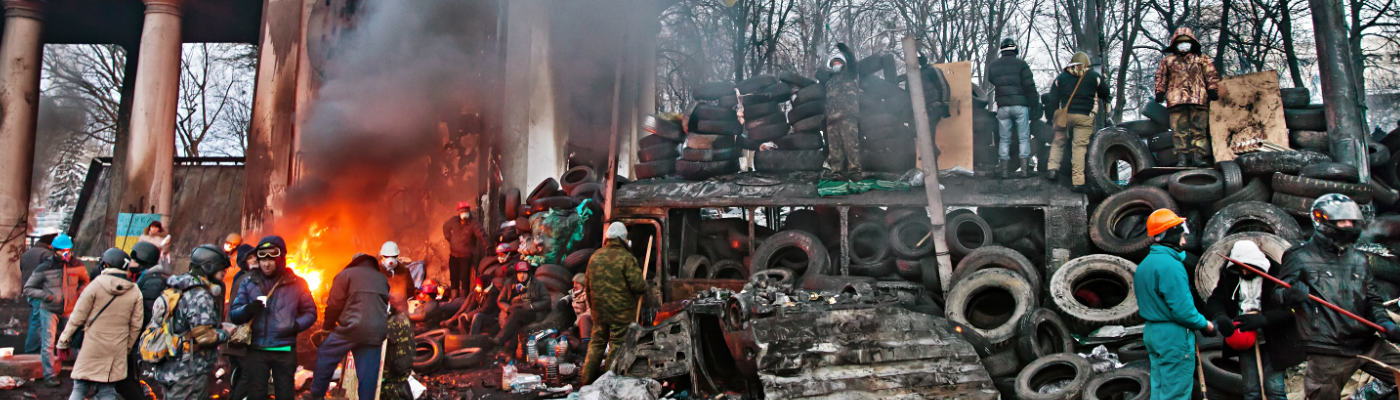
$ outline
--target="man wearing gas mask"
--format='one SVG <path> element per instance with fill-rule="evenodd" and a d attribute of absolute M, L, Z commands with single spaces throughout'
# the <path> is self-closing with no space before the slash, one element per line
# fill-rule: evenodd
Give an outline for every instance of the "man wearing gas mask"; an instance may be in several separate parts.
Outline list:
<path fill-rule="evenodd" d="M 1343 386 L 1358 368 L 1382 380 L 1392 380 L 1393 373 L 1355 357 L 1365 355 L 1391 365 L 1400 364 L 1400 353 L 1393 347 L 1379 340 L 1377 331 L 1358 321 L 1342 315 L 1310 300 L 1308 296 L 1313 295 L 1378 324 L 1385 328 L 1384 339 L 1400 343 L 1400 330 L 1384 311 L 1382 299 L 1375 287 L 1367 258 L 1353 246 L 1360 236 L 1364 218 L 1358 205 L 1349 197 L 1339 194 L 1326 194 L 1313 201 L 1311 215 L 1315 231 L 1308 241 L 1286 253 L 1277 277 L 1293 286 L 1289 288 L 1276 287 L 1267 294 L 1277 302 L 1292 309 L 1296 315 L 1299 336 L 1309 364 L 1303 381 L 1307 399 L 1338 400 Z"/>
<path fill-rule="evenodd" d="M 1287 399 L 1284 370 L 1305 360 L 1304 353 L 1296 351 L 1299 341 L 1295 321 L 1291 311 L 1275 299 L 1262 295 L 1276 290 L 1276 285 L 1241 267 L 1227 262 L 1216 286 L 1206 303 L 1205 311 L 1219 327 L 1227 345 L 1223 350 L 1228 355 L 1238 355 L 1243 379 L 1243 399 L 1250 400 L 1266 399 L 1278 400 Z M 1273 263 L 1254 241 L 1241 240 L 1234 243 L 1229 257 L 1266 273 L 1270 272 Z"/>
<path fill-rule="evenodd" d="M 1220 78 L 1210 57 L 1203 54 L 1200 45 L 1190 28 L 1182 27 L 1176 30 L 1155 75 L 1155 101 L 1166 105 L 1170 113 L 1170 127 L 1175 133 L 1173 140 L 1178 167 L 1209 167 L 1211 160 L 1208 121 L 1208 103 L 1218 98 L 1217 90 Z"/>

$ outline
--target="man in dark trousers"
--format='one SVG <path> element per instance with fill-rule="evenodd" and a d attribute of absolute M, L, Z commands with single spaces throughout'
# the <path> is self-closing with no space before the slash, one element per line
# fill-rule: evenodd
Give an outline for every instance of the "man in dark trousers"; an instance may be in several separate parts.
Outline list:
<path fill-rule="evenodd" d="M 1000 48 L 1000 57 L 990 63 L 987 70 L 989 82 L 995 87 L 995 100 L 997 104 L 997 118 L 999 122 L 998 151 L 998 164 L 995 173 L 1005 176 L 1026 177 L 1032 172 L 1029 124 L 1032 102 L 1038 100 L 1033 76 L 1027 63 L 1018 57 L 1018 49 L 1013 39 L 1007 38 L 1002 40 Z M 1017 144 L 1018 154 L 1016 161 L 1012 161 L 1010 154 L 1010 146 L 1013 141 Z"/>
<path fill-rule="evenodd" d="M 457 210 L 458 214 L 448 219 L 443 226 L 443 236 L 448 243 L 450 252 L 448 262 L 450 286 L 455 292 L 453 297 L 466 294 L 473 274 L 473 270 L 478 262 L 479 250 L 482 246 L 484 234 L 478 222 L 472 217 L 470 204 L 464 201 L 458 203 Z"/>
<path fill-rule="evenodd" d="M 250 322 L 251 342 L 241 367 L 247 371 L 245 375 L 248 398 L 266 400 L 269 376 L 272 380 L 277 399 L 293 399 L 295 394 L 293 378 L 297 365 L 295 344 L 297 334 L 310 328 L 317 320 L 316 304 L 305 281 L 286 266 L 287 246 L 281 236 L 268 236 L 263 238 L 255 248 L 255 253 L 259 260 L 259 270 L 249 276 L 239 289 L 229 313 L 231 322 L 241 324 Z"/>
<path fill-rule="evenodd" d="M 857 180 L 861 178 L 862 167 L 860 158 L 858 121 L 859 107 L 859 78 L 856 68 L 850 64 L 856 61 L 853 53 L 843 42 L 836 45 L 839 53 L 829 59 L 830 77 L 825 81 L 826 91 L 825 113 L 827 122 L 825 133 L 829 152 L 827 163 L 831 178 Z"/>
<path fill-rule="evenodd" d="M 531 276 L 529 263 L 522 261 L 518 261 L 512 270 L 516 280 L 511 284 L 501 289 L 497 302 L 498 308 L 503 311 L 500 319 L 501 327 L 499 332 L 494 338 L 495 344 L 507 344 L 513 340 L 521 328 L 537 321 L 550 311 L 550 301 L 549 294 L 545 286 Z"/>
<path fill-rule="evenodd" d="M 1377 336 L 1378 332 L 1359 321 L 1352 319 L 1310 300 L 1308 295 L 1314 295 L 1382 326 L 1386 340 L 1400 343 L 1400 330 L 1387 314 L 1382 304 L 1384 300 L 1375 286 L 1368 259 L 1353 246 L 1360 236 L 1364 217 L 1358 205 L 1346 195 L 1328 193 L 1317 198 L 1310 209 L 1315 231 L 1307 242 L 1286 252 L 1278 276 L 1292 288 L 1275 287 L 1268 295 L 1294 311 L 1303 350 L 1306 354 L 1308 366 L 1304 378 L 1304 390 L 1307 399 L 1335 400 L 1339 398 L 1342 388 L 1358 368 L 1379 379 L 1394 380 L 1391 371 L 1356 357 L 1365 355 L 1390 365 L 1400 365 L 1400 351 Z"/>
<path fill-rule="evenodd" d="M 312 399 L 323 399 L 328 391 L 330 382 L 337 365 L 344 359 L 347 353 L 353 354 L 358 385 L 357 392 L 360 399 L 373 399 L 378 387 L 382 343 L 387 336 L 389 287 L 386 271 L 381 271 L 379 262 L 372 256 L 362 253 L 354 256 L 349 264 L 335 276 L 327 302 L 323 332 L 331 332 L 318 349 L 316 363 L 310 392 Z"/>
<path fill-rule="evenodd" d="M 591 256 L 586 271 L 586 293 L 593 319 L 593 325 L 583 371 L 583 384 L 589 384 L 601 374 L 604 366 L 612 360 L 611 354 L 622 345 L 623 335 L 631 323 L 635 322 L 639 299 L 647 290 L 647 284 L 643 278 L 640 263 L 627 247 L 627 228 L 620 222 L 612 222 L 605 232 L 605 245 Z"/>
<path fill-rule="evenodd" d="M 1216 287 L 1206 302 L 1205 314 L 1211 316 L 1227 343 L 1221 350 L 1228 355 L 1238 354 L 1243 384 L 1243 398 L 1249 400 L 1287 400 L 1284 370 L 1305 360 L 1304 353 L 1297 351 L 1299 343 L 1297 328 L 1291 310 L 1270 297 L 1262 295 L 1276 290 L 1276 285 L 1241 267 L 1228 263 L 1223 269 Z M 1274 264 L 1254 241 L 1243 239 L 1233 243 L 1230 257 L 1268 274 Z M 1262 380 L 1265 387 L 1259 387 Z"/>
<path fill-rule="evenodd" d="M 53 256 L 53 249 L 51 244 L 58 233 L 40 235 L 36 243 L 24 252 L 20 259 L 20 268 L 23 281 L 27 281 L 32 274 L 43 261 Z M 41 324 L 40 317 L 41 299 L 29 298 L 28 302 L 31 307 L 25 344 L 23 353 L 39 353 L 41 340 L 40 341 L 39 329 Z"/>

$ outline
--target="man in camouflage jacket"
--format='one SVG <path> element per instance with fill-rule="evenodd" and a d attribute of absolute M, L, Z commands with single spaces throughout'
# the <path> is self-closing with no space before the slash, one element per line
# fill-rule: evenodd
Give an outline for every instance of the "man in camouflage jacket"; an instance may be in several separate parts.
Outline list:
<path fill-rule="evenodd" d="M 855 62 L 854 55 L 844 43 L 837 43 L 839 55 L 833 56 L 829 63 L 831 74 L 825 83 L 826 87 L 825 112 L 827 123 L 825 132 L 828 151 L 827 167 L 839 178 L 860 179 L 861 163 L 859 149 L 858 115 L 859 111 L 859 77 L 854 65 L 846 65 Z"/>
<path fill-rule="evenodd" d="M 1208 124 L 1208 102 L 1218 99 L 1217 91 L 1220 78 L 1210 58 L 1202 53 L 1201 47 L 1190 28 L 1182 27 L 1176 30 L 1155 75 L 1155 101 L 1166 105 L 1170 112 L 1170 124 L 1174 132 L 1174 147 L 1180 167 L 1203 167 L 1209 165 L 1211 159 Z"/>
<path fill-rule="evenodd" d="M 593 325 L 583 372 L 583 384 L 588 384 L 598 378 L 602 365 L 611 363 L 615 350 L 622 345 L 622 339 L 631 323 L 635 322 L 639 298 L 647 291 L 647 285 L 642 276 L 642 270 L 637 260 L 626 246 L 627 229 L 621 222 L 613 222 L 606 230 L 606 245 L 594 253 L 590 259 L 586 271 L 586 292 L 593 319 Z M 604 356 L 604 352 L 610 345 L 612 349 Z"/>

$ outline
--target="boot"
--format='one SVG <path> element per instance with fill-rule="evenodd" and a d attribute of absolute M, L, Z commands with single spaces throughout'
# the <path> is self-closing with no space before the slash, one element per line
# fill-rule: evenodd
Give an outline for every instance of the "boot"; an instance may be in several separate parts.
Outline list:
<path fill-rule="evenodd" d="M 1187 153 L 1177 153 L 1177 160 L 1176 167 L 1191 167 L 1191 162 L 1190 158 Z"/>
<path fill-rule="evenodd" d="M 1017 175 L 1018 178 L 1026 178 L 1030 176 L 1033 172 L 1032 165 L 1029 159 L 1025 158 L 1021 158 L 1019 164 L 1019 171 Z"/>
<path fill-rule="evenodd" d="M 1211 165 L 1207 160 L 1207 156 L 1202 155 L 1193 153 L 1192 158 L 1192 167 L 1203 168 L 1210 167 Z"/>
<path fill-rule="evenodd" d="M 998 178 L 1006 178 L 1009 166 L 1009 160 L 999 159 L 993 172 L 993 177 Z"/>
<path fill-rule="evenodd" d="M 1046 180 L 1053 182 L 1057 180 L 1058 176 L 1058 169 L 1049 169 L 1044 171 L 1043 175 Z"/>

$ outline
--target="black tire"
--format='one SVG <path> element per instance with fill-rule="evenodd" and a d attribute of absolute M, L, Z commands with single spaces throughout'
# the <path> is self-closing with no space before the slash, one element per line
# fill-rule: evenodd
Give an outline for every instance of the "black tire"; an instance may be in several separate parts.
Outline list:
<path fill-rule="evenodd" d="M 676 173 L 685 179 L 694 180 L 702 180 L 717 176 L 732 174 L 739 170 L 739 166 L 737 160 L 714 161 L 700 161 L 678 160 L 675 165 Z"/>
<path fill-rule="evenodd" d="M 712 271 L 710 259 L 702 255 L 689 255 L 682 264 L 678 278 L 683 279 L 706 279 Z"/>
<path fill-rule="evenodd" d="M 986 246 L 975 250 L 959 260 L 952 274 L 951 278 L 954 284 L 966 279 L 978 271 L 985 269 L 1003 269 L 1013 271 L 1026 279 L 1034 293 L 1038 296 L 1043 284 L 1042 276 L 1034 264 L 1022 254 L 1012 249 L 1001 246 Z"/>
<path fill-rule="evenodd" d="M 1119 225 L 1128 216 L 1139 216 L 1144 218 L 1154 210 L 1164 208 L 1179 211 L 1171 195 L 1165 191 L 1154 187 L 1133 187 L 1105 198 L 1091 216 L 1089 231 L 1091 241 L 1100 249 L 1112 254 L 1127 255 L 1134 255 L 1149 247 L 1153 239 L 1145 233 L 1145 229 L 1130 231 L 1129 236 L 1119 233 Z"/>
<path fill-rule="evenodd" d="M 913 282 L 921 282 L 922 278 L 922 266 L 920 260 L 898 259 L 895 262 L 895 273 L 901 278 Z"/>
<path fill-rule="evenodd" d="M 896 270 L 893 260 L 887 259 L 865 263 L 859 263 L 852 261 L 848 267 L 850 275 L 877 278 L 882 278 L 894 274 Z"/>
<path fill-rule="evenodd" d="M 786 124 L 771 124 L 756 127 L 747 131 L 745 137 L 751 142 L 759 144 L 778 139 L 786 135 L 789 131 L 790 127 Z M 757 149 L 757 146 L 744 146 L 750 149 Z"/>
<path fill-rule="evenodd" d="M 722 107 L 735 107 L 739 105 L 739 100 L 737 96 L 733 94 L 733 91 L 731 90 L 728 95 L 718 98 L 717 104 Z"/>
<path fill-rule="evenodd" d="M 521 203 L 519 188 L 509 188 L 504 190 L 501 208 L 504 216 L 507 220 L 514 220 L 517 216 L 518 207 Z"/>
<path fill-rule="evenodd" d="M 747 94 L 754 93 L 767 86 L 778 83 L 779 81 L 776 76 L 768 75 L 758 75 L 739 82 L 736 87 L 741 94 Z"/>
<path fill-rule="evenodd" d="M 1162 132 L 1154 135 L 1150 136 L 1148 149 L 1155 153 L 1164 150 L 1170 150 L 1174 148 L 1174 135 L 1170 132 Z"/>
<path fill-rule="evenodd" d="M 704 134 L 735 136 L 741 133 L 741 126 L 737 119 L 702 119 L 697 122 L 696 128 L 693 133 Z"/>
<path fill-rule="evenodd" d="M 1167 174 L 1165 175 L 1159 175 L 1145 180 L 1140 183 L 1141 186 L 1155 187 L 1166 191 L 1169 187 L 1170 179 L 1172 175 Z"/>
<path fill-rule="evenodd" d="M 1281 265 L 1284 252 L 1293 247 L 1293 242 L 1273 234 L 1262 232 L 1244 232 L 1230 235 L 1220 239 L 1205 250 L 1197 263 L 1192 279 L 1193 287 L 1198 298 L 1202 300 L 1207 298 L 1218 283 L 1221 269 L 1228 263 L 1222 256 L 1229 254 L 1235 242 L 1242 240 L 1254 241 L 1266 255 L 1271 260 L 1277 265 Z"/>
<path fill-rule="evenodd" d="M 1119 361 L 1125 363 L 1140 360 L 1144 360 L 1148 359 L 1148 352 L 1144 340 L 1138 339 L 1122 345 L 1117 348 L 1115 352 L 1118 355 Z"/>
<path fill-rule="evenodd" d="M 1303 168 L 1298 175 L 1302 177 L 1331 181 L 1351 183 L 1355 183 L 1359 182 L 1359 175 L 1356 167 L 1346 164 L 1334 162 L 1328 162 L 1310 165 Z"/>
<path fill-rule="evenodd" d="M 814 235 L 810 233 L 796 230 L 785 230 L 776 233 L 763 241 L 759 247 L 755 249 L 750 269 L 751 273 L 768 269 L 780 268 L 784 265 L 799 265 L 803 267 L 798 271 L 800 276 L 810 276 L 830 274 L 830 256 L 826 246 Z"/>
<path fill-rule="evenodd" d="M 1146 146 L 1140 139 L 1128 133 L 1120 128 L 1110 127 L 1101 130 L 1095 134 L 1088 148 L 1086 167 L 1086 174 L 1089 179 L 1100 192 L 1106 194 L 1115 193 L 1124 189 L 1124 185 L 1119 185 L 1113 178 L 1117 173 L 1116 162 L 1120 160 L 1128 162 L 1133 174 L 1152 167 L 1156 164 Z"/>
<path fill-rule="evenodd" d="M 571 193 L 576 186 L 587 183 L 596 183 L 598 178 L 597 174 L 593 168 L 586 165 L 579 165 L 566 170 L 560 177 L 560 185 L 563 192 L 567 193 Z"/>
<path fill-rule="evenodd" d="M 526 198 L 526 202 L 532 204 L 539 199 L 548 197 L 561 196 L 567 193 L 561 191 L 558 182 L 553 178 L 546 178 L 535 187 Z"/>
<path fill-rule="evenodd" d="M 1386 182 L 1388 186 L 1395 188 L 1400 187 L 1400 157 L 1392 157 L 1390 162 L 1380 165 L 1371 165 L 1374 172 L 1373 176 Z"/>
<path fill-rule="evenodd" d="M 466 369 L 479 367 L 492 360 L 495 352 L 489 350 L 484 348 L 463 348 L 446 354 L 445 365 L 451 369 Z"/>
<path fill-rule="evenodd" d="M 1139 137 L 1152 139 L 1157 137 L 1166 130 L 1166 127 L 1151 120 L 1145 119 L 1125 122 L 1119 125 L 1129 132 Z M 1167 135 L 1167 142 L 1170 146 L 1171 142 L 1170 135 Z"/>
<path fill-rule="evenodd" d="M 1370 186 L 1361 184 L 1330 181 L 1318 179 L 1300 177 L 1281 173 L 1274 173 L 1271 186 L 1275 192 L 1313 198 L 1330 193 L 1337 193 L 1345 195 L 1358 203 L 1367 203 L 1371 201 Z"/>
<path fill-rule="evenodd" d="M 637 179 L 646 179 L 663 177 L 674 173 L 677 160 L 659 160 L 658 161 L 637 163 L 634 167 Z"/>
<path fill-rule="evenodd" d="M 1380 179 L 1373 179 L 1368 184 L 1371 190 L 1374 203 L 1387 207 L 1392 207 L 1400 202 L 1400 192 L 1398 192 Z"/>
<path fill-rule="evenodd" d="M 893 126 L 903 126 L 903 122 L 899 118 L 892 114 L 886 113 L 875 113 L 863 115 L 859 118 L 858 129 L 862 132 L 881 129 L 886 129 Z"/>
<path fill-rule="evenodd" d="M 1284 112 L 1285 127 L 1291 130 L 1302 130 L 1323 131 L 1327 131 L 1327 121 L 1323 109 L 1299 108 L 1290 109 L 1285 107 Z"/>
<path fill-rule="evenodd" d="M 774 102 L 769 103 L 762 103 L 744 107 L 743 110 L 745 121 L 768 117 L 772 115 L 777 114 L 781 111 L 780 103 Z"/>
<path fill-rule="evenodd" d="M 1300 196 L 1277 192 L 1273 192 L 1271 198 L 1270 203 L 1282 210 L 1296 216 L 1306 216 L 1310 214 L 1311 210 L 1311 205 L 1316 198 Z"/>
<path fill-rule="evenodd" d="M 777 173 L 800 171 L 820 171 L 827 156 L 826 150 L 762 150 L 754 154 L 754 171 Z"/>
<path fill-rule="evenodd" d="M 1050 298 L 1064 316 L 1086 330 L 1108 325 L 1129 325 L 1139 321 L 1138 308 L 1133 282 L 1136 264 L 1123 258 L 1110 255 L 1096 254 L 1075 258 L 1062 265 L 1050 278 L 1049 287 Z M 1080 298 L 1082 289 L 1095 298 Z"/>
<path fill-rule="evenodd" d="M 1030 285 L 1023 276 L 1012 271 L 998 268 L 980 270 L 953 284 L 947 296 L 947 306 L 945 311 L 949 320 L 970 327 L 983 337 L 995 348 L 1001 348 L 1015 336 L 1017 323 L 1023 316 L 1037 307 L 1036 297 L 1032 294 Z"/>
<path fill-rule="evenodd" d="M 738 159 L 741 151 L 737 148 L 711 149 L 700 149 L 686 148 L 681 150 L 681 155 L 679 159 L 693 161 L 721 161 Z"/>
<path fill-rule="evenodd" d="M 943 300 L 943 289 L 941 285 L 942 280 L 939 271 L 937 259 L 932 257 L 929 257 L 919 260 L 920 274 L 920 280 L 927 292 L 933 297 L 938 300 L 939 304 L 946 304 Z"/>
<path fill-rule="evenodd" d="M 793 86 L 780 81 L 773 84 L 763 87 L 759 92 L 773 97 L 775 103 L 785 102 L 789 101 L 794 91 Z"/>
<path fill-rule="evenodd" d="M 950 213 L 946 221 L 947 243 L 951 254 L 955 257 L 962 257 L 983 246 L 991 245 L 994 241 L 994 236 L 990 227 L 980 216 L 969 211 L 965 213 Z"/>
<path fill-rule="evenodd" d="M 907 218 L 895 223 L 890 229 L 891 250 L 899 257 L 905 259 L 918 259 L 926 256 L 934 250 L 933 241 L 924 239 L 927 236 L 931 234 L 933 227 L 927 219 L 921 218 Z"/>
<path fill-rule="evenodd" d="M 442 344 L 435 340 L 415 340 L 415 352 L 413 362 L 413 370 L 421 373 L 430 373 L 435 371 L 442 365 L 446 355 L 443 353 Z"/>
<path fill-rule="evenodd" d="M 787 125 L 786 116 L 780 113 L 774 113 L 759 117 L 745 120 L 744 127 L 746 131 L 769 125 Z"/>
<path fill-rule="evenodd" d="M 1310 101 L 1310 91 L 1305 87 L 1294 87 L 1292 88 L 1280 88 L 1280 100 L 1284 108 L 1302 108 L 1307 106 Z"/>
<path fill-rule="evenodd" d="M 733 260 L 720 260 L 712 264 L 708 278 L 713 279 L 747 280 L 749 276 L 748 269 L 741 262 Z"/>
<path fill-rule="evenodd" d="M 1039 308 L 1022 317 L 1018 322 L 1017 328 L 1016 351 L 1022 361 L 1028 363 L 1042 357 L 1058 353 L 1073 352 L 1075 343 L 1074 339 L 1064 321 L 1052 310 L 1045 308 Z"/>
<path fill-rule="evenodd" d="M 821 134 L 815 133 L 791 133 L 772 141 L 782 150 L 818 150 L 825 149 L 825 145 Z"/>
<path fill-rule="evenodd" d="M 825 101 L 810 101 L 793 107 L 787 114 L 787 119 L 790 121 L 797 121 L 818 115 L 823 115 L 825 111 Z"/>
<path fill-rule="evenodd" d="M 602 202 L 604 195 L 604 191 L 601 183 L 594 182 L 590 182 L 577 185 L 569 192 L 569 196 L 573 197 L 581 203 L 585 199 L 590 199 L 595 202 Z"/>
<path fill-rule="evenodd" d="M 693 97 L 698 100 L 717 100 L 726 96 L 730 96 L 734 94 L 733 85 L 727 82 L 712 82 L 697 86 L 693 92 Z"/>
<path fill-rule="evenodd" d="M 1233 194 L 1242 189 L 1245 183 L 1243 173 L 1238 164 L 1233 161 L 1223 161 L 1218 164 L 1224 184 L 1224 195 L 1228 195 Z"/>
<path fill-rule="evenodd" d="M 1019 369 L 1021 364 L 1018 360 L 1017 355 L 1015 351 L 1007 350 L 982 358 L 982 364 L 991 377 L 1000 377 L 1013 376 Z"/>
<path fill-rule="evenodd" d="M 888 234 L 882 223 L 874 221 L 865 221 L 856 224 L 849 229 L 847 254 L 852 264 L 873 264 L 883 260 L 888 256 L 890 247 Z"/>
<path fill-rule="evenodd" d="M 571 210 L 578 206 L 578 200 L 572 197 L 566 196 L 555 196 L 536 199 L 530 203 L 532 213 L 536 213 L 551 209 L 560 210 Z"/>
<path fill-rule="evenodd" d="M 1165 106 L 1159 103 L 1153 102 L 1149 102 L 1141 109 L 1141 114 L 1145 117 L 1161 126 L 1165 127 L 1170 126 L 1169 117 L 1169 113 Z"/>
<path fill-rule="evenodd" d="M 664 144 L 676 145 L 683 141 L 683 134 L 680 138 L 673 139 L 654 134 L 650 134 L 642 137 L 638 141 L 638 147 L 644 148 Z"/>
<path fill-rule="evenodd" d="M 702 104 L 697 104 L 692 111 L 691 118 L 699 120 L 719 120 L 728 121 L 737 119 L 737 112 L 733 108 Z"/>
<path fill-rule="evenodd" d="M 1240 154 L 1236 160 L 1240 165 L 1244 174 L 1254 176 L 1267 176 L 1276 172 L 1280 172 L 1288 174 L 1295 174 L 1308 165 L 1332 161 L 1330 157 L 1325 154 L 1306 150 L 1298 150 L 1296 151 L 1259 152 Z"/>
<path fill-rule="evenodd" d="M 1327 152 L 1330 146 L 1327 132 L 1323 131 L 1289 130 L 1289 144 L 1292 149 L 1303 149 L 1323 152 Z"/>
<path fill-rule="evenodd" d="M 912 145 L 912 140 L 903 140 L 910 145 L 899 147 L 878 147 L 872 143 L 859 151 L 863 168 L 869 172 L 902 173 L 915 168 L 917 160 L 916 150 Z"/>
<path fill-rule="evenodd" d="M 1040 358 L 1032 362 L 1023 368 L 1017 377 L 1016 394 L 1023 400 L 1052 400 L 1079 399 L 1089 380 L 1094 374 L 1092 367 L 1088 361 L 1074 353 L 1061 353 Z M 1051 385 L 1062 385 L 1059 390 L 1044 390 Z"/>
<path fill-rule="evenodd" d="M 728 135 L 690 134 L 686 137 L 685 144 L 685 148 L 692 149 L 724 149 L 734 147 L 736 141 L 734 136 Z"/>
<path fill-rule="evenodd" d="M 799 105 L 805 105 L 809 103 L 823 101 L 825 98 L 825 87 L 822 85 L 811 85 L 798 90 L 793 100 L 793 103 Z"/>
<path fill-rule="evenodd" d="M 1224 180 L 1221 173 L 1212 169 L 1195 169 L 1178 172 L 1171 175 L 1168 184 L 1168 191 L 1174 199 L 1180 202 L 1194 204 L 1207 204 L 1218 200 L 1224 196 Z"/>
<path fill-rule="evenodd" d="M 1211 390 L 1217 390 L 1228 394 L 1239 395 L 1243 386 L 1243 378 L 1238 370 L 1238 361 L 1229 359 L 1223 355 L 1222 350 L 1200 351 L 1200 361 L 1206 384 Z"/>
<path fill-rule="evenodd" d="M 1245 201 L 1254 201 L 1269 202 L 1271 193 L 1267 186 L 1262 178 L 1252 178 L 1243 188 L 1211 204 L 1211 210 L 1219 210 L 1232 204 Z"/>
<path fill-rule="evenodd" d="M 1289 240 L 1300 241 L 1305 238 L 1305 233 L 1294 218 L 1282 210 L 1268 203 L 1259 201 L 1242 201 L 1225 207 L 1214 214 L 1205 225 L 1202 235 L 1202 246 L 1209 247 L 1222 238 L 1232 234 L 1244 232 L 1265 232 L 1274 234 Z"/>
<path fill-rule="evenodd" d="M 556 264 L 545 264 L 536 268 L 534 275 L 537 278 L 546 278 L 555 279 L 566 282 L 572 281 L 572 273 L 564 266 Z"/>
<path fill-rule="evenodd" d="M 788 84 L 794 87 L 803 88 L 819 83 L 816 80 L 803 76 L 795 72 L 790 71 L 786 71 L 781 73 L 777 76 L 780 81 Z"/>
<path fill-rule="evenodd" d="M 572 287 L 571 279 L 563 279 L 557 278 L 551 275 L 552 276 L 538 276 L 534 279 L 541 284 L 552 294 L 566 292 Z"/>
<path fill-rule="evenodd" d="M 1176 154 L 1174 149 L 1165 149 L 1152 152 L 1153 158 L 1157 165 L 1164 166 L 1173 166 L 1176 162 Z"/>
<path fill-rule="evenodd" d="M 638 161 L 643 162 L 647 162 L 663 160 L 675 160 L 679 155 L 675 144 L 663 144 L 654 146 L 641 148 L 638 152 Z"/>
<path fill-rule="evenodd" d="M 804 132 L 824 129 L 826 126 L 826 119 L 824 114 L 818 114 L 793 122 L 791 126 L 794 131 Z"/>
<path fill-rule="evenodd" d="M 869 99 L 878 99 L 896 103 L 891 105 L 897 105 L 900 103 L 908 104 L 909 98 L 909 94 L 897 85 L 889 81 L 881 79 L 862 79 L 860 82 L 863 96 Z"/>
<path fill-rule="evenodd" d="M 684 135 L 684 129 L 680 124 L 680 120 L 665 118 L 661 118 L 653 116 L 648 120 L 649 124 L 646 129 L 650 134 L 673 141 L 679 141 L 683 139 Z"/>
<path fill-rule="evenodd" d="M 596 249 L 589 248 L 591 249 L 583 249 L 572 252 L 565 257 L 563 261 L 563 266 L 573 273 L 582 273 L 586 268 L 588 263 Z"/>
<path fill-rule="evenodd" d="M 1372 142 L 1367 144 L 1368 158 L 1368 165 L 1382 165 L 1390 161 L 1391 155 L 1390 149 L 1386 146 L 1379 143 Z"/>
<path fill-rule="evenodd" d="M 1081 400 L 1148 400 L 1151 396 L 1149 371 L 1141 368 L 1117 368 L 1100 374 L 1096 374 L 1087 384 L 1081 396 Z"/>

